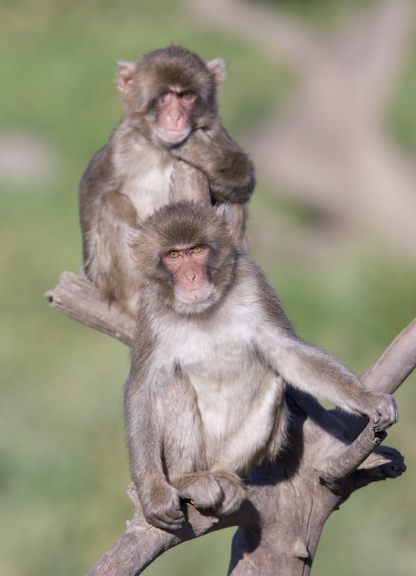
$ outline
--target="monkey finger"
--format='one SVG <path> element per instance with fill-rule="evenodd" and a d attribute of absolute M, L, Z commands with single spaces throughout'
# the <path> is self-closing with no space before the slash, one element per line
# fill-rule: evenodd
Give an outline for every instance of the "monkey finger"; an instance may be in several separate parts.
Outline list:
<path fill-rule="evenodd" d="M 147 494 L 145 498 L 142 498 L 142 504 L 143 512 L 148 522 L 162 529 L 176 529 L 180 527 L 185 517 L 184 513 L 180 507 L 180 500 L 178 492 L 174 487 L 163 481 L 164 482 L 155 483 L 150 493 Z"/>
<path fill-rule="evenodd" d="M 166 530 L 173 530 L 180 529 L 185 519 L 185 513 L 181 510 L 171 510 L 164 513 L 155 513 L 148 515 L 147 519 L 150 523 L 159 528 Z"/>
<path fill-rule="evenodd" d="M 378 402 L 376 408 L 377 415 L 372 414 L 371 419 L 374 425 L 372 429 L 381 431 L 392 425 L 398 421 L 398 415 L 397 406 L 394 399 L 391 395 L 385 394 L 380 394 L 378 398 Z"/>
<path fill-rule="evenodd" d="M 377 411 L 374 411 L 370 418 L 375 427 L 380 423 L 381 417 L 381 413 Z"/>
<path fill-rule="evenodd" d="M 387 394 L 383 394 L 381 399 L 383 405 L 380 411 L 380 419 L 383 429 L 388 427 L 392 425 L 397 422 L 398 418 L 398 412 L 396 403 L 392 395 Z"/>
<path fill-rule="evenodd" d="M 176 531 L 181 529 L 184 521 L 184 517 L 180 522 L 163 522 L 162 520 L 158 519 L 153 519 L 155 520 L 150 523 L 157 528 L 167 531 Z"/>
<path fill-rule="evenodd" d="M 373 428 L 376 429 L 383 430 L 391 426 L 396 423 L 398 419 L 398 415 L 397 410 L 390 409 L 388 413 L 382 414 L 380 416 L 378 424 Z"/>

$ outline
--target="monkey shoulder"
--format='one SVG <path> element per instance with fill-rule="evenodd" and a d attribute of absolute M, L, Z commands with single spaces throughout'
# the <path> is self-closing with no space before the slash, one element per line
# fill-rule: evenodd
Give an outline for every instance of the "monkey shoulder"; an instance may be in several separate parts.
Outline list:
<path fill-rule="evenodd" d="M 110 136 L 108 142 L 95 153 L 89 163 L 85 171 L 81 180 L 80 193 L 88 194 L 88 193 L 94 185 L 103 194 L 109 186 L 114 187 L 116 176 L 116 168 L 114 158 L 121 139 L 122 142 L 125 129 L 123 125 L 124 116 L 114 129 Z"/>
<path fill-rule="evenodd" d="M 258 265 L 245 256 L 243 266 L 243 276 L 249 279 L 252 286 L 252 290 L 255 295 L 259 309 L 261 310 L 261 317 L 263 322 L 277 326 L 282 330 L 286 332 L 290 335 L 294 335 L 294 330 L 290 321 L 283 310 L 280 300 L 274 288 Z"/>
<path fill-rule="evenodd" d="M 239 259 L 239 264 L 237 268 L 236 277 L 234 284 L 234 292 L 233 296 L 237 301 L 244 293 L 251 303 L 248 305 L 259 314 L 263 321 L 269 321 L 273 319 L 283 325 L 289 330 L 293 330 L 292 325 L 285 314 L 281 305 L 280 300 L 275 290 L 259 266 L 248 257 L 242 254 Z"/>
<path fill-rule="evenodd" d="M 91 201 L 94 197 L 101 196 L 110 189 L 114 189 L 114 168 L 111 149 L 108 143 L 95 153 L 83 174 L 80 184 L 80 201 Z"/>

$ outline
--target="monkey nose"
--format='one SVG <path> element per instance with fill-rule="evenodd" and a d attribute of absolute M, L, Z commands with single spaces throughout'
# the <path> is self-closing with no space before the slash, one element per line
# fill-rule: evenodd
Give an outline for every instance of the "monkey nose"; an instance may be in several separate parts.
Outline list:
<path fill-rule="evenodd" d="M 181 119 L 181 114 L 178 112 L 171 112 L 173 113 L 169 113 L 168 116 L 169 120 L 176 126 L 178 125 Z"/>
<path fill-rule="evenodd" d="M 184 274 L 184 278 L 190 283 L 192 283 L 196 280 L 197 276 L 197 274 L 194 270 L 194 272 L 189 272 Z"/>

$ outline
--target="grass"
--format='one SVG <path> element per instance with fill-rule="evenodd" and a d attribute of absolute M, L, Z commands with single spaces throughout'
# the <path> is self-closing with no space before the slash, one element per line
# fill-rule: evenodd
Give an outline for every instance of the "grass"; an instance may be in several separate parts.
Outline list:
<path fill-rule="evenodd" d="M 182 4 L 173 0 L 64 1 L 48 0 L 0 0 L 0 86 L 0 137 L 12 130 L 23 130 L 41 137 L 53 151 L 56 161 L 51 178 L 22 185 L 0 182 L 0 345 L 1 349 L 0 430 L 0 576 L 60 576 L 85 574 L 124 530 L 124 521 L 131 517 L 131 507 L 124 493 L 129 477 L 122 413 L 122 388 L 129 369 L 128 348 L 49 309 L 43 293 L 55 285 L 62 269 L 76 271 L 81 264 L 81 242 L 78 222 L 77 185 L 90 156 L 103 144 L 122 113 L 113 83 L 115 61 L 136 58 L 144 51 L 179 41 L 209 59 L 221 56 L 229 63 L 228 77 L 220 93 L 221 112 L 227 129 L 237 137 L 262 120 L 291 93 L 288 75 L 241 38 L 228 37 L 211 28 L 193 25 Z M 278 290 L 287 311 L 302 336 L 335 353 L 356 372 L 362 373 L 416 313 L 416 275 L 414 266 L 371 244 L 364 249 L 351 243 L 333 250 L 326 258 L 313 260 L 302 249 L 309 234 L 319 225 L 312 216 L 277 199 L 261 181 L 251 204 L 253 255 L 260 262 Z M 413 485 L 416 460 L 412 443 L 414 424 L 415 380 L 413 376 L 397 394 L 402 421 L 389 433 L 389 442 L 406 454 L 409 470 L 401 479 L 370 487 L 354 495 L 327 523 L 312 573 L 322 576 L 375 572 L 382 575 L 407 576 L 415 572 L 416 505 Z M 172 550 L 148 569 L 147 574 L 197 574 L 208 576 L 226 573 L 232 530 L 212 535 Z M 413 52 L 392 111 L 390 127 L 398 141 L 412 153 L 416 115 L 411 104 L 416 75 L 416 56 Z M 314 1 L 323 22 L 329 17 L 329 2 Z M 286 1 L 287 9 L 296 15 L 296 4 Z M 259 229 L 268 234 L 260 239 Z"/>

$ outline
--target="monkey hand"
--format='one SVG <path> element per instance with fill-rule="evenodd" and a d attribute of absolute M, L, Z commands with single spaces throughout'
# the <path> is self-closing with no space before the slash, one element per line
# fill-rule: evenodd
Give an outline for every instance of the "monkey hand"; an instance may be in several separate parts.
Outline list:
<path fill-rule="evenodd" d="M 213 141 L 204 129 L 200 128 L 193 131 L 189 137 L 180 145 L 172 148 L 170 150 L 173 156 L 179 160 L 186 162 L 199 169 L 205 172 L 203 168 L 211 158 L 213 154 Z"/>
<path fill-rule="evenodd" d="M 360 411 L 361 414 L 367 416 L 373 425 L 373 430 L 377 432 L 384 430 L 398 421 L 398 412 L 396 403 L 392 395 L 376 392 L 368 392 L 368 403 L 365 410 Z"/>
<path fill-rule="evenodd" d="M 197 473 L 186 476 L 175 483 L 179 490 L 180 497 L 191 502 L 195 508 L 199 509 L 212 510 L 216 511 L 221 504 L 224 498 L 224 494 L 222 489 L 216 478 L 211 473 Z"/>
<path fill-rule="evenodd" d="M 178 492 L 173 486 L 164 481 L 160 481 L 151 485 L 144 497 L 142 490 L 138 489 L 143 513 L 147 521 L 157 527 L 166 530 L 175 530 L 180 529 L 185 518 L 184 512 L 180 508 L 180 500 Z"/>
<path fill-rule="evenodd" d="M 183 144 L 171 149 L 172 155 L 202 172 L 207 176 L 212 197 L 215 202 L 244 204 L 249 200 L 255 185 L 255 171 L 254 166 L 247 155 L 231 140 L 225 132 L 216 130 L 199 128 L 194 131 Z"/>
<path fill-rule="evenodd" d="M 218 511 L 220 514 L 227 515 L 239 509 L 246 496 L 245 490 L 241 483 L 240 479 L 236 475 L 228 473 L 222 473 L 221 476 L 217 476 L 217 479 L 224 493 L 224 497 L 219 510 Z"/>
<path fill-rule="evenodd" d="M 211 510 L 217 514 L 229 514 L 237 510 L 240 506 L 245 497 L 245 491 L 238 476 L 232 473 L 222 472 L 218 474 L 202 473 L 191 474 L 182 478 L 173 484 L 178 487 L 181 498 L 188 500 L 198 509 L 207 510 Z"/>

